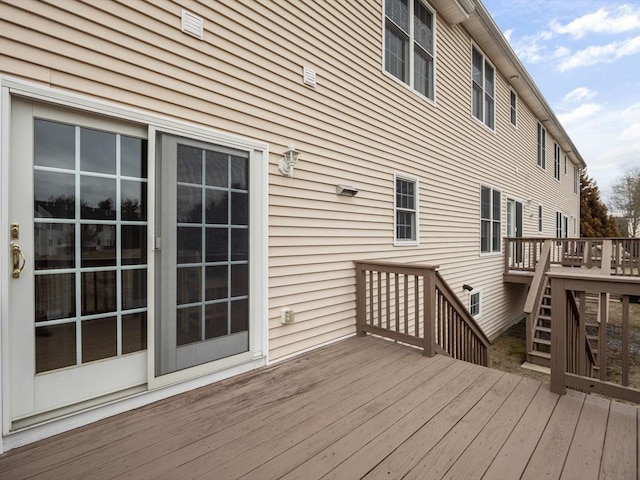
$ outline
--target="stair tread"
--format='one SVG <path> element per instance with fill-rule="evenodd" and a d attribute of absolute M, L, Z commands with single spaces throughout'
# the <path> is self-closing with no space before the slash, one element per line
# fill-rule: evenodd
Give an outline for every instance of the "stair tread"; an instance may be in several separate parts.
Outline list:
<path fill-rule="evenodd" d="M 532 356 L 538 356 L 538 357 L 550 359 L 551 358 L 551 354 L 547 352 L 543 352 L 534 350 L 527 353 Z"/>
<path fill-rule="evenodd" d="M 550 327 L 536 326 L 535 328 L 536 330 L 548 333 L 552 332 Z"/>
<path fill-rule="evenodd" d="M 546 345 L 551 345 L 551 341 L 549 340 L 544 339 L 540 338 L 534 338 L 532 343 L 536 343 Z"/>

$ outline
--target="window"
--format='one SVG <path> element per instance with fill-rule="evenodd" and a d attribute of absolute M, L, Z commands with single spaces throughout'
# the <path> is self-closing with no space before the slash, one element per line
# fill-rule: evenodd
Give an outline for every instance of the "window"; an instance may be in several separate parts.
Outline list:
<path fill-rule="evenodd" d="M 543 169 L 546 169 L 546 132 L 543 126 L 538 122 L 537 137 L 537 165 Z"/>
<path fill-rule="evenodd" d="M 512 90 L 510 92 L 510 121 L 513 126 L 517 126 L 517 97 L 516 93 Z"/>
<path fill-rule="evenodd" d="M 540 205 L 538 207 L 538 232 L 541 233 L 543 232 L 543 207 L 544 206 Z"/>
<path fill-rule="evenodd" d="M 417 209 L 418 201 L 417 197 L 418 185 L 417 179 L 411 177 L 396 175 L 395 178 L 395 240 L 396 244 L 409 244 L 414 245 L 418 244 L 417 225 Z"/>
<path fill-rule="evenodd" d="M 488 187 L 482 186 L 481 189 L 481 252 L 485 253 L 501 251 L 501 192 Z"/>
<path fill-rule="evenodd" d="M 557 143 L 554 142 L 554 175 L 555 179 L 559 181 L 560 179 L 560 169 L 561 167 L 560 162 L 561 154 L 561 150 Z"/>
<path fill-rule="evenodd" d="M 386 0 L 385 5 L 385 70 L 429 99 L 434 100 L 434 86 L 435 80 L 434 69 L 435 33 L 434 14 L 419 0 Z"/>
<path fill-rule="evenodd" d="M 578 167 L 574 165 L 574 194 L 579 194 L 580 182 L 580 176 L 579 169 Z"/>
<path fill-rule="evenodd" d="M 476 319 L 480 317 L 481 313 L 481 291 L 471 293 L 469 300 L 469 311 L 472 316 Z"/>
<path fill-rule="evenodd" d="M 480 52 L 474 46 L 472 49 L 472 112 L 475 117 L 491 129 L 494 129 L 495 99 L 495 78 L 494 69 Z"/>
<path fill-rule="evenodd" d="M 568 161 L 567 159 L 567 155 L 564 155 L 564 175 L 566 176 L 568 173 L 568 169 L 567 165 Z"/>

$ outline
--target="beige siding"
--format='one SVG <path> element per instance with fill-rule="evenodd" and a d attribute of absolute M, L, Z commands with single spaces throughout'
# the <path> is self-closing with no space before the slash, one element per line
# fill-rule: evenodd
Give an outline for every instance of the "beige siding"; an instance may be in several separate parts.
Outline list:
<path fill-rule="evenodd" d="M 269 191 L 269 341 L 272 360 L 354 332 L 355 298 L 353 260 L 380 259 L 438 264 L 445 278 L 467 303 L 463 282 L 482 290 L 482 326 L 491 337 L 522 314 L 525 288 L 502 284 L 502 254 L 480 256 L 480 184 L 485 184 L 503 191 L 502 233 L 506 235 L 506 197 L 524 201 L 524 235 L 537 235 L 537 205 L 544 204 L 544 235 L 555 236 L 555 211 L 577 217 L 578 201 L 573 192 L 573 165 L 558 183 L 553 177 L 553 138 L 547 135 L 547 170 L 536 166 L 536 118 L 519 97 L 517 130 L 509 124 L 509 82 L 497 71 L 496 132 L 489 131 L 471 117 L 470 62 L 472 40 L 462 26 L 451 27 L 437 17 L 437 97 L 434 105 L 382 71 L 382 0 L 286 1 L 132 1 L 42 2 L 15 0 L 2 2 L 0 9 L 0 73 L 202 125 L 270 144 Z M 393 172 L 403 172 L 420 178 L 420 247 L 393 247 Z M 180 32 L 181 7 L 205 18 L 204 42 Z M 302 152 L 293 179 L 281 176 L 276 167 L 281 154 L 291 142 Z M 337 183 L 354 184 L 361 192 L 354 198 L 337 197 L 334 188 Z M 302 85 L 302 66 L 317 70 L 319 85 L 314 89 Z M 280 323 L 280 309 L 286 307 L 296 311 L 296 324 L 284 327 Z"/>

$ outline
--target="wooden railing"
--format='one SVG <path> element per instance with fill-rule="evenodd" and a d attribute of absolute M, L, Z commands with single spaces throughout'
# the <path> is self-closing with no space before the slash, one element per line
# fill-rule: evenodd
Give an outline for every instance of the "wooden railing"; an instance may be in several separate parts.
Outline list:
<path fill-rule="evenodd" d="M 584 276 L 579 273 L 549 272 L 548 276 L 551 283 L 552 306 L 551 337 L 551 390 L 556 393 L 563 394 L 567 388 L 597 393 L 633 402 L 640 403 L 640 389 L 630 386 L 630 370 L 633 365 L 630 360 L 630 328 L 640 329 L 640 319 L 634 318 L 632 326 L 630 320 L 630 300 L 640 296 L 640 278 L 624 276 Z M 587 319 L 584 311 L 586 304 L 586 292 L 594 292 L 603 297 L 609 294 L 616 294 L 620 297 L 621 315 L 620 354 L 615 363 L 607 362 L 609 333 L 606 322 L 607 314 L 605 310 L 611 302 L 601 301 L 598 316 L 600 320 L 597 359 L 593 352 L 589 350 L 585 327 Z M 620 375 L 620 383 L 613 383 L 614 375 Z M 578 298 L 577 306 L 571 302 L 576 293 Z M 599 378 L 593 378 L 597 366 Z"/>
<path fill-rule="evenodd" d="M 525 271 L 534 272 L 541 255 L 542 248 L 545 241 L 551 240 L 550 257 L 550 262 L 552 266 L 600 268 L 615 275 L 640 277 L 640 238 L 547 238 L 537 237 L 529 238 L 505 238 L 505 273 L 512 271 Z"/>
<path fill-rule="evenodd" d="M 369 262 L 356 262 L 356 301 L 357 305 L 356 326 L 358 335 L 372 333 L 422 348 L 425 355 L 432 356 L 438 353 L 446 354 L 458 359 L 488 366 L 488 350 L 489 340 L 462 303 L 437 271 L 438 266 L 401 264 L 375 261 Z"/>

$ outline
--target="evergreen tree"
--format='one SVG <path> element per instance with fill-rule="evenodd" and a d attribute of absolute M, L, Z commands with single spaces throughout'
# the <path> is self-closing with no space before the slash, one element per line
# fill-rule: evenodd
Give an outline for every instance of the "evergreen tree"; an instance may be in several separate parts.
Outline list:
<path fill-rule="evenodd" d="M 582 237 L 618 237 L 617 225 L 614 218 L 609 215 L 607 208 L 600 198 L 599 190 L 594 180 L 586 175 L 582 170 L 580 180 L 580 228 Z"/>

